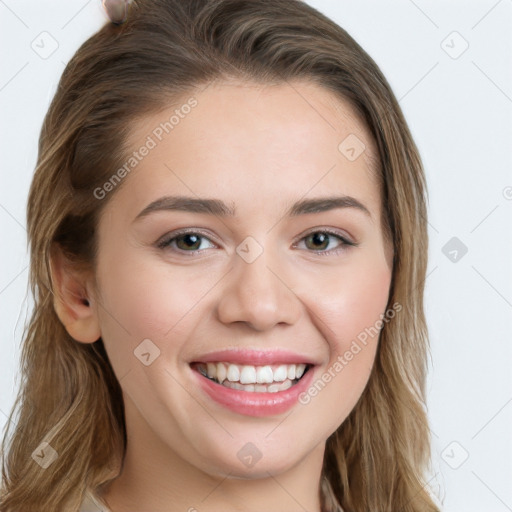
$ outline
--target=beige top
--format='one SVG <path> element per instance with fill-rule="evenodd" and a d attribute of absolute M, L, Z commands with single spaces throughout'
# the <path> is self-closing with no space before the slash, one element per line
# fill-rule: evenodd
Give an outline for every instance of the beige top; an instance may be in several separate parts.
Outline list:
<path fill-rule="evenodd" d="M 112 512 L 109 508 L 99 503 L 92 493 L 87 491 L 79 512 Z M 344 512 L 342 508 L 338 507 L 336 512 Z"/>
<path fill-rule="evenodd" d="M 101 505 L 91 492 L 87 491 L 79 512 L 111 512 L 109 508 L 102 504 Z"/>

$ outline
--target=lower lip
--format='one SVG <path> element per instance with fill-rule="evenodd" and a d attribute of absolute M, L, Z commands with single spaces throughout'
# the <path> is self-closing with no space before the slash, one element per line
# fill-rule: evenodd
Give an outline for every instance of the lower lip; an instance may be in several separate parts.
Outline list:
<path fill-rule="evenodd" d="M 309 387 L 313 378 L 313 371 L 315 367 L 313 365 L 297 383 L 286 390 L 272 393 L 268 392 L 252 392 L 239 390 L 230 388 L 217 383 L 205 377 L 197 371 L 190 369 L 199 381 L 199 385 L 211 399 L 234 412 L 245 415 L 258 417 L 281 414 L 285 412 L 298 402 L 299 395 Z"/>

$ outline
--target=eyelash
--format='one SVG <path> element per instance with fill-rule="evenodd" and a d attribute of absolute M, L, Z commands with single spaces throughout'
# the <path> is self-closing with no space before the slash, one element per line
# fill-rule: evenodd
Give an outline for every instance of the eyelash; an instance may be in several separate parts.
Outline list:
<path fill-rule="evenodd" d="M 347 250 L 349 248 L 358 246 L 359 244 L 348 240 L 344 237 L 332 230 L 328 229 L 321 229 L 317 230 L 311 231 L 302 237 L 297 243 L 300 242 L 311 235 L 318 233 L 327 234 L 339 239 L 341 243 L 341 247 L 340 247 L 326 251 L 319 250 L 315 251 L 316 250 L 307 251 L 320 255 L 336 255 L 343 251 Z M 170 248 L 171 243 L 181 236 L 187 234 L 191 234 L 198 235 L 211 241 L 205 234 L 198 230 L 186 229 L 188 230 L 182 230 L 166 235 L 156 243 L 157 247 L 162 250 Z M 190 253 L 190 256 L 193 257 L 192 254 L 196 254 L 202 252 L 203 250 L 186 251 L 172 248 L 173 251 L 182 254 Z"/>

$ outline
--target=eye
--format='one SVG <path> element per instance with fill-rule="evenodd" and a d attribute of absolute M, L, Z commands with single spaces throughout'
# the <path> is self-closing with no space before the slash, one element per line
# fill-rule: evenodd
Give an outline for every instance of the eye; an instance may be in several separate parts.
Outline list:
<path fill-rule="evenodd" d="M 349 240 L 337 233 L 327 229 L 323 230 L 319 230 L 311 232 L 301 239 L 300 241 L 305 240 L 305 244 L 307 248 L 311 248 L 314 252 L 322 255 L 332 253 L 336 254 L 341 251 L 346 250 L 348 246 L 357 246 L 358 244 Z M 337 239 L 339 244 L 335 247 L 325 251 L 330 246 L 332 241 Z"/>
<path fill-rule="evenodd" d="M 199 232 L 190 230 L 191 231 L 181 231 L 176 233 L 172 233 L 164 237 L 156 244 L 159 248 L 164 249 L 170 247 L 172 250 L 180 252 L 198 252 L 199 248 L 202 250 L 209 247 L 201 247 L 201 240 L 210 240 Z"/>

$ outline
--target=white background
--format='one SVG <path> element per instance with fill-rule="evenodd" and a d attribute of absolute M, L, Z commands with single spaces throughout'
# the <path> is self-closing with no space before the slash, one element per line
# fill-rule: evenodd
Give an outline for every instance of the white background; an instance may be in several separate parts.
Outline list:
<path fill-rule="evenodd" d="M 512 0 L 451 1 L 403 0 L 311 0 L 307 1 L 346 29 L 378 63 L 394 90 L 420 150 L 426 171 L 429 190 L 429 267 L 426 285 L 426 310 L 430 334 L 432 360 L 428 383 L 428 408 L 432 428 L 434 470 L 431 485 L 444 501 L 443 510 L 450 512 L 512 512 L 512 385 L 511 381 L 512 287 L 512 155 Z M 106 21 L 99 0 L 0 0 L 0 149 L 1 153 L 0 222 L 2 237 L 0 287 L 1 335 L 0 384 L 0 427 L 5 426 L 18 382 L 18 361 L 23 328 L 32 307 L 31 297 L 27 295 L 26 200 L 37 156 L 37 144 L 42 121 L 66 63 L 79 46 Z M 454 236 L 469 249 L 465 255 L 459 249 L 456 262 L 450 246 L 442 250 Z M 32 48 L 41 47 L 51 51 L 54 39 L 59 47 L 49 56 L 41 56 Z"/>

